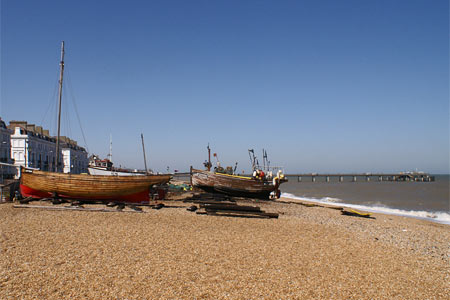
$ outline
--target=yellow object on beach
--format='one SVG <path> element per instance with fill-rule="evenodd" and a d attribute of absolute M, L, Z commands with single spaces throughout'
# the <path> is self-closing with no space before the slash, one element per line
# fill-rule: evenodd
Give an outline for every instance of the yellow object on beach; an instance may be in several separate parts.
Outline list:
<path fill-rule="evenodd" d="M 370 213 L 365 213 L 354 210 L 349 210 L 352 212 L 362 216 L 369 216 L 372 214 Z"/>
<path fill-rule="evenodd" d="M 371 217 L 371 213 L 365 213 L 361 212 L 351 209 L 347 210 L 342 210 L 342 214 L 347 215 L 362 217 L 369 218 Z"/>

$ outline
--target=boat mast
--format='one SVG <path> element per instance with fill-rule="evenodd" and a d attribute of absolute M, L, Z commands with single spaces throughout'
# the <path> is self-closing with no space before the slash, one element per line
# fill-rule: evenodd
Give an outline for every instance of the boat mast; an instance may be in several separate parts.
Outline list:
<path fill-rule="evenodd" d="M 212 165 L 211 162 L 211 150 L 209 146 L 209 142 L 207 147 L 208 151 L 208 163 L 207 170 L 210 171 Z"/>
<path fill-rule="evenodd" d="M 141 136 L 143 151 L 144 161 L 146 174 L 148 174 L 147 164 L 146 159 L 145 151 L 144 142 L 144 138 L 142 133 L 141 132 Z"/>
<path fill-rule="evenodd" d="M 255 171 L 257 166 L 258 166 L 259 169 L 259 161 L 258 163 L 256 157 L 254 153 L 254 149 L 250 149 L 248 150 L 250 159 L 252 166 L 252 171 Z"/>
<path fill-rule="evenodd" d="M 268 160 L 267 151 L 263 149 L 263 162 L 264 170 L 266 170 L 268 172 L 270 168 L 270 162 Z"/>
<path fill-rule="evenodd" d="M 109 151 L 108 158 L 110 161 L 111 163 L 112 161 L 112 134 L 110 134 L 110 147 Z"/>
<path fill-rule="evenodd" d="M 58 172 L 59 168 L 59 160 L 60 152 L 59 154 L 60 138 L 60 130 L 61 112 L 62 92 L 63 79 L 64 65 L 64 41 L 62 41 L 61 46 L 61 54 L 60 69 L 59 90 L 59 100 L 58 119 L 57 130 L 56 151 L 56 155 L 55 172 Z"/>
<path fill-rule="evenodd" d="M 263 170 L 265 170 L 265 157 L 266 159 L 265 155 L 264 148 L 262 149 L 263 155 Z"/>

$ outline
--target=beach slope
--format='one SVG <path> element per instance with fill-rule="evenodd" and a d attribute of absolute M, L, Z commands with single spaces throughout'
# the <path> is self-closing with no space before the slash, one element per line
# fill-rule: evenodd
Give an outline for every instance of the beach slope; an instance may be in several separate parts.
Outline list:
<path fill-rule="evenodd" d="M 14 208 L 12 203 L 0 205 L 0 299 L 268 299 L 443 299 L 450 294 L 450 269 L 449 264 L 450 226 L 386 215 L 374 215 L 374 220 L 341 215 L 339 210 L 317 207 L 308 207 L 290 203 L 258 202 L 265 211 L 281 213 L 279 219 L 255 219 L 219 217 L 195 214 L 183 208 L 144 209 L 144 213 L 60 211 Z M 177 202 L 178 206 L 191 205 Z"/>

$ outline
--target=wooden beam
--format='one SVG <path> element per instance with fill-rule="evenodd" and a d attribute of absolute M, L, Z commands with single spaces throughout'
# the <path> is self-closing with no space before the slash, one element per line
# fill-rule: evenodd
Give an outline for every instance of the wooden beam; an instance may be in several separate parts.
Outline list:
<path fill-rule="evenodd" d="M 225 210 L 214 210 L 206 208 L 205 210 L 207 214 L 213 213 L 220 214 L 237 214 L 248 215 L 263 216 L 271 218 L 278 218 L 279 215 L 276 213 L 268 213 L 261 211 L 262 212 L 252 211 L 245 211 Z"/>
<path fill-rule="evenodd" d="M 248 206 L 232 205 L 212 204 L 200 204 L 201 209 L 202 208 L 214 210 L 226 210 L 241 211 L 245 211 L 260 212 L 261 211 L 260 207 Z"/>
<path fill-rule="evenodd" d="M 61 210 L 74 211 L 78 211 L 99 212 L 120 212 L 139 213 L 145 213 L 144 211 L 128 210 L 107 209 L 103 208 L 84 208 L 80 207 L 64 206 L 55 206 L 33 205 L 13 205 L 14 208 L 30 208 L 39 209 L 56 210 L 63 211 Z"/>

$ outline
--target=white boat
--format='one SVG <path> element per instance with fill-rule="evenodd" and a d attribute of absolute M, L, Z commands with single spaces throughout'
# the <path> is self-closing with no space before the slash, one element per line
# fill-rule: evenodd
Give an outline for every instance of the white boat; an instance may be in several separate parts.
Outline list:
<path fill-rule="evenodd" d="M 108 155 L 106 159 L 100 159 L 98 155 L 93 154 L 89 159 L 88 171 L 90 175 L 116 176 L 127 176 L 146 175 L 146 173 L 135 170 L 126 169 L 118 168 L 113 167 L 112 156 L 112 135 L 110 135 L 110 150 Z"/>
<path fill-rule="evenodd" d="M 90 175 L 96 175 L 115 176 L 140 176 L 145 175 L 144 173 L 134 172 L 135 171 L 125 172 L 121 171 L 109 170 L 104 169 L 95 167 L 88 167 L 88 171 Z"/>
<path fill-rule="evenodd" d="M 92 155 L 89 162 L 88 171 L 90 175 L 94 175 L 115 176 L 139 176 L 146 175 L 145 172 L 140 172 L 136 170 L 131 170 L 118 168 L 114 168 L 112 162 L 108 159 L 100 159 L 97 155 Z"/>
<path fill-rule="evenodd" d="M 104 169 L 95 167 L 88 167 L 88 171 L 90 175 L 96 175 L 115 176 L 142 176 L 146 174 L 144 173 L 136 172 L 132 171 L 126 172 L 123 171 L 109 170 Z"/>

